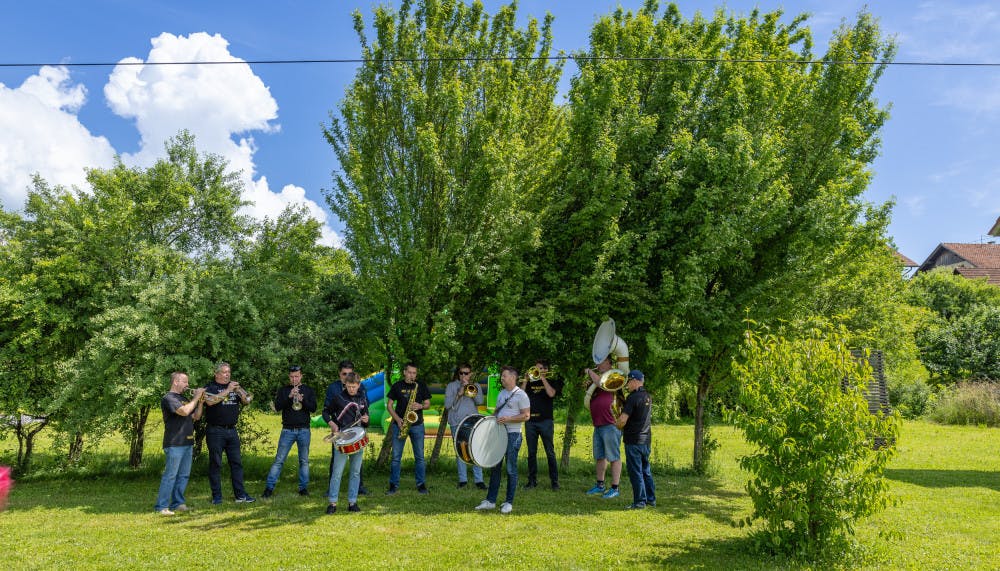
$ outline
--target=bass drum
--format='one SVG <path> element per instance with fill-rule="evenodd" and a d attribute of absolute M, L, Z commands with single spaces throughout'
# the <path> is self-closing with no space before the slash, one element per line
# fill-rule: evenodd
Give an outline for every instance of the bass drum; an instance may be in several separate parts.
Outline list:
<path fill-rule="evenodd" d="M 457 456 L 463 461 L 484 468 L 492 468 L 501 462 L 506 454 L 507 444 L 507 428 L 497 422 L 496 416 L 470 415 L 461 421 L 454 435 L 454 442 Z"/>

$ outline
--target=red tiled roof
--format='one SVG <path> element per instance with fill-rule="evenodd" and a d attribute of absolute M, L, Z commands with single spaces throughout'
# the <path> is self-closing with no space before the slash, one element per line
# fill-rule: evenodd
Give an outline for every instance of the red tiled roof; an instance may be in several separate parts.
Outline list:
<path fill-rule="evenodd" d="M 942 243 L 941 246 L 953 252 L 967 261 L 977 268 L 1000 268 L 1000 244 L 975 244 L 953 243 Z"/>
<path fill-rule="evenodd" d="M 970 279 L 980 279 L 985 278 L 989 284 L 1000 286 L 1000 268 L 967 268 L 959 267 L 954 269 L 954 273 Z"/>
<path fill-rule="evenodd" d="M 917 267 L 920 265 L 914 261 L 903 254 L 897 250 L 893 250 L 894 255 L 896 256 L 898 260 L 902 262 L 904 267 Z"/>

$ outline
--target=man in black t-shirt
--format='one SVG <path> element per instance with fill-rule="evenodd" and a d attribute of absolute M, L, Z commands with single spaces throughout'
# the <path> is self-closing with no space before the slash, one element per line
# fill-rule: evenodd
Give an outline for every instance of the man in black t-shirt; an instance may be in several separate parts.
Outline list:
<path fill-rule="evenodd" d="M 559 490 L 558 475 L 558 466 L 554 446 L 553 402 L 561 392 L 563 384 L 558 378 L 548 379 L 549 366 L 547 361 L 539 359 L 535 363 L 535 368 L 538 372 L 538 377 L 530 378 L 527 374 L 522 382 L 521 388 L 528 394 L 530 401 L 531 417 L 525 424 L 525 438 L 527 445 L 528 480 L 524 487 L 528 489 L 537 487 L 537 457 L 538 439 L 541 438 L 547 460 L 550 482 L 553 490 Z"/>
<path fill-rule="evenodd" d="M 299 469 L 298 474 L 299 495 L 308 496 L 309 470 L 309 450 L 311 439 L 311 431 L 310 427 L 311 415 L 317 408 L 317 398 L 312 388 L 302 384 L 302 373 L 301 366 L 296 365 L 289 368 L 289 384 L 278 389 L 274 401 L 274 409 L 282 413 L 282 428 L 279 438 L 276 456 L 267 476 L 263 497 L 271 497 L 285 462 L 293 444 L 297 447 Z"/>
<path fill-rule="evenodd" d="M 410 439 L 415 461 L 415 477 L 418 491 L 422 494 L 428 493 L 425 480 L 424 441 L 425 430 L 423 422 L 423 410 L 430 408 L 431 394 L 426 384 L 417 381 L 417 366 L 409 362 L 403 368 L 403 381 L 394 383 L 386 397 L 387 402 L 386 409 L 392 417 L 393 422 L 390 428 L 392 443 L 392 457 L 389 487 L 385 495 L 392 495 L 397 492 L 400 479 L 401 459 L 407 435 Z M 410 423 L 404 419 L 410 411 L 415 413 L 417 419 Z M 401 432 L 405 425 L 409 425 L 406 432 Z"/>
<path fill-rule="evenodd" d="M 193 422 L 199 419 L 203 413 L 202 400 L 204 389 L 198 388 L 189 403 L 182 394 L 188 387 L 188 376 L 180 371 L 171 374 L 171 388 L 161 399 L 161 409 L 163 416 L 164 428 L 163 447 L 166 458 L 165 467 L 162 477 L 154 510 L 162 515 L 173 515 L 177 511 L 188 511 L 184 495 L 189 478 L 192 458 L 193 432 Z"/>
<path fill-rule="evenodd" d="M 244 486 L 244 478 L 239 437 L 236 427 L 242 406 L 249 404 L 250 397 L 237 382 L 231 380 L 231 369 L 229 363 L 220 363 L 216 368 L 214 382 L 205 387 L 205 397 L 207 408 L 205 412 L 207 424 L 206 441 L 209 452 L 209 479 L 213 504 L 222 504 L 221 475 L 222 455 L 224 451 L 230 468 L 232 486 L 237 503 L 248 503 L 257 501 L 247 493 Z"/>
<path fill-rule="evenodd" d="M 651 397 L 644 387 L 644 374 L 638 370 L 631 370 L 628 375 L 626 387 L 629 393 L 617 422 L 617 426 L 622 430 L 626 459 L 626 465 L 633 492 L 633 502 L 627 509 L 639 509 L 656 505 L 655 486 L 649 461 L 651 444 Z"/>

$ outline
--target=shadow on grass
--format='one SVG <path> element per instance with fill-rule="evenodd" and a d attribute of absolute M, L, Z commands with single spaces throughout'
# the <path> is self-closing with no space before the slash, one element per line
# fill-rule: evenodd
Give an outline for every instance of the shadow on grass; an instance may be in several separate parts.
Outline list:
<path fill-rule="evenodd" d="M 886 469 L 885 476 L 893 480 L 930 488 L 971 487 L 980 487 L 990 489 L 994 491 L 1000 491 L 1000 472 L 995 472 L 971 470 L 939 470 L 917 469 Z"/>
<path fill-rule="evenodd" d="M 354 514 L 346 514 L 346 479 L 342 484 L 338 514 L 325 516 L 327 486 L 325 465 L 312 469 L 311 496 L 303 498 L 297 495 L 294 474 L 286 467 L 274 498 L 250 504 L 236 504 L 231 495 L 227 468 L 223 470 L 224 504 L 211 506 L 205 467 L 193 470 L 186 496 L 192 512 L 163 520 L 207 531 L 230 526 L 256 529 L 311 522 L 326 517 L 338 522 L 344 517 L 359 517 Z M 74 509 L 93 514 L 152 514 L 160 476 L 147 471 L 144 476 L 135 473 L 86 479 L 28 482 L 18 485 L 11 499 L 11 508 L 16 511 Z M 364 474 L 371 495 L 359 497 L 360 517 L 440 516 L 444 513 L 478 515 L 474 509 L 487 493 L 472 486 L 457 490 L 452 469 L 428 475 L 429 496 L 417 493 L 411 465 L 404 463 L 400 491 L 394 496 L 384 496 L 388 483 L 388 472 L 366 467 Z M 728 526 L 743 507 L 745 494 L 726 489 L 714 480 L 675 471 L 656 475 L 658 507 L 646 510 L 679 519 L 703 517 Z M 544 485 L 530 491 L 521 487 L 527 480 L 522 468 L 515 498 L 515 515 L 590 516 L 604 512 L 621 512 L 631 501 L 631 486 L 623 474 L 620 498 L 606 500 L 598 496 L 588 496 L 584 493 L 593 483 L 589 474 L 565 474 L 561 479 L 562 490 L 554 491 Z M 246 489 L 256 497 L 263 488 L 263 479 L 246 479 Z M 505 474 L 499 491 L 502 502 L 506 491 Z M 265 476 L 262 461 L 255 471 Z"/>
<path fill-rule="evenodd" d="M 646 554 L 636 558 L 625 567 L 711 570 L 722 569 L 811 569 L 825 567 L 814 562 L 801 561 L 782 556 L 769 556 L 756 553 L 752 541 L 746 537 L 732 537 L 728 538 L 708 539 L 702 541 L 662 542 L 652 544 L 655 554 Z"/>

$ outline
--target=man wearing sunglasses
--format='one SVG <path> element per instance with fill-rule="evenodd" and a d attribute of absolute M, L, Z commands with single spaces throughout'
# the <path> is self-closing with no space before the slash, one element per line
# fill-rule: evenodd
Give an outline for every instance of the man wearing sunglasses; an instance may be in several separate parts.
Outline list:
<path fill-rule="evenodd" d="M 456 435 L 460 423 L 467 417 L 478 413 L 478 406 L 484 403 L 483 391 L 476 385 L 474 396 L 468 396 L 467 387 L 474 385 L 471 368 L 468 363 L 462 363 L 456 369 L 453 379 L 446 387 L 444 407 L 448 410 L 448 421 L 452 435 Z M 467 470 L 467 464 L 456 455 L 456 460 L 458 480 L 457 488 L 463 488 L 468 485 Z M 476 487 L 480 489 L 487 489 L 484 482 L 482 468 L 473 464 L 472 469 Z"/>

